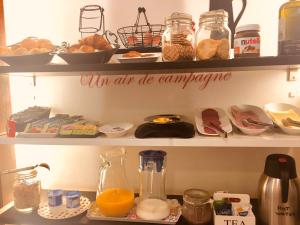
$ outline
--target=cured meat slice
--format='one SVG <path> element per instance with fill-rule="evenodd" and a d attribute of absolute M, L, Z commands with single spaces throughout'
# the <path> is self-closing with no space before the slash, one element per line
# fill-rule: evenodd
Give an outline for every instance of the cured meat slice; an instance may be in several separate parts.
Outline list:
<path fill-rule="evenodd" d="M 209 134 L 217 134 L 217 133 L 214 129 L 208 128 L 211 127 L 210 124 L 214 125 L 215 127 L 219 127 L 221 130 L 221 121 L 220 123 L 218 112 L 216 110 L 209 108 L 202 111 L 202 119 L 204 127 L 204 131 Z M 204 125 L 208 125 L 210 127 L 208 127 Z"/>
<path fill-rule="evenodd" d="M 245 122 L 247 119 L 251 119 L 254 121 L 261 122 L 259 119 L 258 115 L 254 112 L 250 110 L 244 111 L 242 111 L 239 107 L 235 106 L 232 106 L 231 109 L 231 113 L 233 117 L 234 118 L 237 125 L 241 127 L 245 127 L 251 129 L 261 129 L 262 127 L 262 126 L 249 123 Z"/>

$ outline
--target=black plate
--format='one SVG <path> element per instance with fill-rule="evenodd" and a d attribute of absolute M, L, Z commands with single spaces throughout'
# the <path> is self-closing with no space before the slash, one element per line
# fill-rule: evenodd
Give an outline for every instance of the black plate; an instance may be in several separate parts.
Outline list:
<path fill-rule="evenodd" d="M 39 54 L 26 55 L 12 56 L 0 56 L 0 59 L 11 66 L 26 65 L 42 65 L 50 63 L 53 57 L 53 54 L 47 53 L 43 53 Z"/>
<path fill-rule="evenodd" d="M 59 53 L 58 56 L 59 56 L 69 64 L 103 64 L 109 61 L 110 59 L 117 50 L 117 48 L 112 48 L 114 49 L 107 50 L 103 50 L 98 52 L 88 53 Z"/>

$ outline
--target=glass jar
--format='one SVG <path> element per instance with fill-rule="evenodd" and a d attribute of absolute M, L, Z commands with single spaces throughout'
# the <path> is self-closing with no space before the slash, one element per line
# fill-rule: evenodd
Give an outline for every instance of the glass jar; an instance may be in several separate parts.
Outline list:
<path fill-rule="evenodd" d="M 194 33 L 193 29 L 192 16 L 188 14 L 175 12 L 170 16 L 165 19 L 166 29 L 162 37 L 162 57 L 163 61 L 179 61 L 194 60 Z"/>
<path fill-rule="evenodd" d="M 31 212 L 39 207 L 41 195 L 41 182 L 39 178 L 37 176 L 37 172 L 34 168 L 33 170 L 29 170 L 21 172 L 16 174 L 15 181 L 13 185 L 13 192 L 14 206 L 17 211 L 24 212 L 26 213 Z"/>
<path fill-rule="evenodd" d="M 230 30 L 228 26 L 228 13 L 224 10 L 216 10 L 207 12 L 201 15 L 199 21 L 199 28 L 196 34 L 196 60 L 221 59 L 228 59 L 230 54 L 230 40 L 231 34 Z"/>
<path fill-rule="evenodd" d="M 98 207 L 100 211 L 104 216 L 113 217 L 123 217 L 127 215 L 134 206 L 134 192 L 129 183 L 126 176 L 124 161 L 125 161 L 125 149 L 121 148 L 122 149 L 114 149 L 106 151 L 100 154 L 102 162 L 100 168 L 100 174 L 97 192 L 96 202 Z"/>
<path fill-rule="evenodd" d="M 182 214 L 187 221 L 192 224 L 199 224 L 203 225 L 206 224 L 210 224 L 212 217 L 212 207 L 209 194 L 207 191 L 199 189 L 189 189 L 184 191 L 183 197 L 183 201 Z"/>

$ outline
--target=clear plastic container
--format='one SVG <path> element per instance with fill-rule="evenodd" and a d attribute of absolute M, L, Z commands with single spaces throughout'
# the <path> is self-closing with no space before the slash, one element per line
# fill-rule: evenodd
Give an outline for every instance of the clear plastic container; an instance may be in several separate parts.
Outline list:
<path fill-rule="evenodd" d="M 194 60 L 194 41 L 195 35 L 193 29 L 192 16 L 188 14 L 175 12 L 171 16 L 167 17 L 165 21 L 166 25 L 166 29 L 162 37 L 162 55 L 163 61 L 179 61 Z"/>
<path fill-rule="evenodd" d="M 34 168 L 33 170 L 29 170 L 18 173 L 16 175 L 15 181 L 13 187 L 13 192 L 14 206 L 16 210 L 22 212 L 27 213 L 31 212 L 39 207 L 41 195 L 41 182 L 39 178 L 37 176 L 37 172 Z"/>
<path fill-rule="evenodd" d="M 216 10 L 210 11 L 205 13 L 200 16 L 199 23 L 199 28 L 196 34 L 196 43 L 195 47 L 196 57 L 197 60 L 220 59 L 228 59 L 230 56 L 230 40 L 231 34 L 230 30 L 228 26 L 228 13 L 224 10 Z"/>

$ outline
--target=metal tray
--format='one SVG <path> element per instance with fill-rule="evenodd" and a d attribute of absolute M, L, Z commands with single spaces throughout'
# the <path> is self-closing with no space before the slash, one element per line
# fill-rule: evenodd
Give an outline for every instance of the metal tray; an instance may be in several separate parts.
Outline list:
<path fill-rule="evenodd" d="M 4 61 L 6 63 L 11 66 L 28 65 L 42 65 L 50 63 L 54 55 L 51 53 L 42 53 L 40 54 L 23 55 L 13 56 L 0 56 L 0 60 Z"/>

